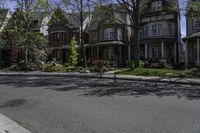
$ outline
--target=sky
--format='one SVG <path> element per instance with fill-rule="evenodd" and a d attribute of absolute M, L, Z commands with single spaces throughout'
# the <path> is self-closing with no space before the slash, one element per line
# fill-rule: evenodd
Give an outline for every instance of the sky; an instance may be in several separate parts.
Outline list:
<path fill-rule="evenodd" d="M 185 17 L 183 13 L 181 13 L 181 31 L 182 37 L 185 37 L 186 35 L 186 21 Z M 15 5 L 15 4 L 16 3 L 7 1 L 5 4 L 5 7 L 7 7 L 11 9 L 14 9 Z M 182 5 L 181 3 L 180 5 Z"/>

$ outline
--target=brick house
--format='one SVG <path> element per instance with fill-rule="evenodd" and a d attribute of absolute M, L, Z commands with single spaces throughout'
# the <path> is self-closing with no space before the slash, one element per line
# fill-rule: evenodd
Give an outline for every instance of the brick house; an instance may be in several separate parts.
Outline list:
<path fill-rule="evenodd" d="M 80 25 L 80 20 L 78 14 L 70 14 L 58 8 L 58 9 L 55 10 L 54 14 L 53 14 L 49 23 L 48 36 L 48 40 L 49 44 L 48 45 L 51 50 L 51 54 L 50 55 L 49 60 L 55 60 L 60 63 L 64 64 L 69 62 L 70 52 L 70 44 L 72 37 L 75 37 L 79 47 L 80 37 L 79 39 L 80 29 L 79 31 Z M 88 14 L 86 13 L 83 14 L 84 26 L 85 27 L 84 30 L 86 31 L 87 26 L 89 23 L 87 22 L 88 18 Z M 84 32 L 84 43 L 88 43 L 88 33 L 86 32 Z"/>

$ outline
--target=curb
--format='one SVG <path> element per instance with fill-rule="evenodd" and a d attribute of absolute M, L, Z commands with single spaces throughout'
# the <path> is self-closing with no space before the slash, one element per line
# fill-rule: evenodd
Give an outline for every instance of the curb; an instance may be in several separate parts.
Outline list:
<path fill-rule="evenodd" d="M 34 72 L 32 73 L 0 73 L 0 76 L 42 76 L 40 77 L 49 76 L 66 77 L 73 77 L 90 78 L 99 78 L 106 79 L 121 80 L 138 81 L 146 82 L 161 83 L 181 84 L 186 85 L 195 85 L 200 86 L 200 79 L 181 78 L 175 78 L 157 77 L 153 77 L 135 76 L 122 75 L 108 74 L 102 74 L 102 76 L 101 77 L 99 73 L 54 73 L 40 72 L 34 73 Z"/>
<path fill-rule="evenodd" d="M 32 133 L 26 129 L 18 124 L 7 117 L 0 113 L 0 133 Z"/>

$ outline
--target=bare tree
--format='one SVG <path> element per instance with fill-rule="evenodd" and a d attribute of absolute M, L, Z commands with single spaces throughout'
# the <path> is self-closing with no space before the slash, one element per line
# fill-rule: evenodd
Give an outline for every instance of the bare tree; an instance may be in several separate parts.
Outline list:
<path fill-rule="evenodd" d="M 63 4 L 64 4 L 64 8 L 73 15 L 75 15 L 80 21 L 80 25 L 79 29 L 80 33 L 80 41 L 79 39 L 80 45 L 80 60 L 81 64 L 83 67 L 87 67 L 87 63 L 85 50 L 84 43 L 85 43 L 84 40 L 84 33 L 85 31 L 84 26 L 85 24 L 84 19 L 85 19 L 84 15 L 87 11 L 88 15 L 89 18 L 90 16 L 90 12 L 91 0 L 62 0 Z"/>

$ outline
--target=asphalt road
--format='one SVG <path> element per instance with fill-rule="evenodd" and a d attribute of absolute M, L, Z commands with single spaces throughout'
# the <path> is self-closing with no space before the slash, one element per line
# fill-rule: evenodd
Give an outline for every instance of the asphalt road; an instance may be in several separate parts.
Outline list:
<path fill-rule="evenodd" d="M 169 84 L 160 84 L 140 82 L 118 81 L 114 84 L 113 80 L 87 79 L 83 78 L 71 78 L 67 77 L 63 78 L 59 77 L 10 77 L 2 76 L 0 79 L 0 113 L 5 115 L 14 120 L 21 125 L 34 133 L 200 133 L 200 86 L 181 85 Z"/>

